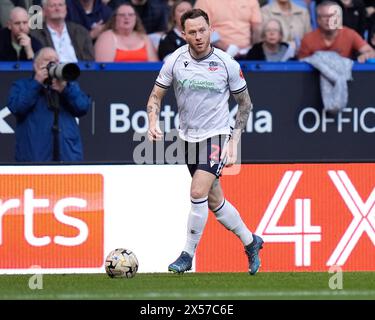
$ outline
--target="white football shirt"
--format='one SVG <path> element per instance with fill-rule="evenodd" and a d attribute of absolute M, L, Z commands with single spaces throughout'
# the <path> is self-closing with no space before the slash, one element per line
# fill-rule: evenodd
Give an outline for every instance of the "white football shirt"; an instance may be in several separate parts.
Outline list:
<path fill-rule="evenodd" d="M 156 80 L 156 85 L 166 89 L 173 85 L 179 112 L 179 122 L 180 120 L 179 133 L 181 139 L 191 142 L 198 142 L 213 136 L 220 134 L 230 134 L 229 115 L 229 107 L 228 100 L 231 93 L 239 93 L 246 90 L 247 86 L 240 67 L 239 63 L 221 49 L 213 48 L 208 55 L 198 60 L 195 59 L 190 55 L 188 43 L 178 49 L 167 58 Z"/>

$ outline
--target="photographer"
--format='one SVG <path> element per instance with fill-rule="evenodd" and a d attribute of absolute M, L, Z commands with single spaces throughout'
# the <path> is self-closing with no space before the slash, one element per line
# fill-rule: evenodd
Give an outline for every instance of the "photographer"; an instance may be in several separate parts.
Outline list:
<path fill-rule="evenodd" d="M 57 161 L 79 161 L 83 159 L 83 154 L 80 133 L 75 117 L 81 117 L 87 113 L 91 105 L 91 100 L 80 88 L 77 82 L 68 80 L 78 77 L 79 73 L 78 66 L 74 65 L 78 72 L 73 68 L 73 75 L 70 68 L 72 64 L 65 66 L 59 64 L 57 53 L 54 49 L 48 47 L 42 49 L 37 53 L 33 64 L 34 72 L 33 77 L 15 81 L 11 88 L 8 103 L 8 107 L 17 120 L 16 131 L 16 148 L 15 157 L 16 161 L 28 162 Z"/>

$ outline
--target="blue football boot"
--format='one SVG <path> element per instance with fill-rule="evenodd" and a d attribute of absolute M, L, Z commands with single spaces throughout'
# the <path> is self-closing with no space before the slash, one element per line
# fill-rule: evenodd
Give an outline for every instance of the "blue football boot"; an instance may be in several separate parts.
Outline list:
<path fill-rule="evenodd" d="M 182 251 L 181 255 L 178 257 L 176 261 L 169 265 L 168 270 L 175 273 L 183 273 L 189 270 L 191 270 L 192 266 L 192 258 L 187 252 L 183 251 Z"/>
<path fill-rule="evenodd" d="M 262 238 L 254 234 L 253 235 L 253 241 L 249 245 L 245 246 L 245 253 L 247 254 L 249 263 L 249 271 L 250 275 L 255 275 L 258 271 L 261 265 L 261 262 L 259 256 L 259 250 L 263 248 L 263 244 L 264 242 Z"/>

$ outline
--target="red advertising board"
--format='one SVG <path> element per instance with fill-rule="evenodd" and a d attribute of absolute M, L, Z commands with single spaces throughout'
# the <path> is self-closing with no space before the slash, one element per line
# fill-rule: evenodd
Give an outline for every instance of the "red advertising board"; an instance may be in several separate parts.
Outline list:
<path fill-rule="evenodd" d="M 237 207 L 244 221 L 252 231 L 263 237 L 265 244 L 261 251 L 262 271 L 326 271 L 333 265 L 342 267 L 343 271 L 375 271 L 375 164 L 363 163 L 354 164 L 276 164 L 242 165 L 239 175 L 224 175 L 221 180 L 226 198 Z M 243 272 L 247 267 L 247 260 L 241 243 L 238 238 L 219 224 L 211 213 L 196 256 L 196 272 Z"/>
<path fill-rule="evenodd" d="M 44 268 L 81 268 L 100 267 L 103 262 L 104 223 L 103 192 L 103 177 L 99 174 L 7 174 L 1 175 L 0 184 L 0 269 L 19 269 L 37 266 Z"/>

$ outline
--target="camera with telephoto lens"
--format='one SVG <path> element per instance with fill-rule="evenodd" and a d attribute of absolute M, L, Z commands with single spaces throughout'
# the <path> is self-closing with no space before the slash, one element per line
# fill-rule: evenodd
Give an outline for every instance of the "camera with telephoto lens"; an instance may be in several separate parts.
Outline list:
<path fill-rule="evenodd" d="M 80 69 L 78 65 L 74 63 L 58 63 L 50 62 L 47 66 L 48 75 L 50 79 L 54 79 L 53 78 L 64 81 L 73 81 L 77 79 L 79 77 L 80 73 Z"/>

